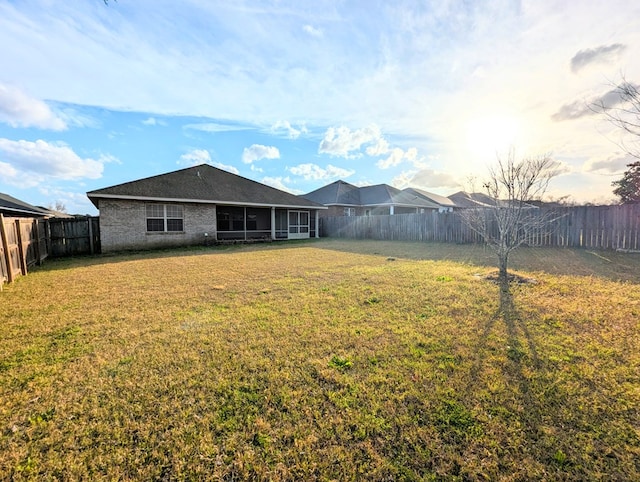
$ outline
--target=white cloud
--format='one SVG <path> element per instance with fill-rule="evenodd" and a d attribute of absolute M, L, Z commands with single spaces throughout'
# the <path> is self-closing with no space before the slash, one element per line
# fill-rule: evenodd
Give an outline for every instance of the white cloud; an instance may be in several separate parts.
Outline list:
<path fill-rule="evenodd" d="M 303 193 L 303 191 L 293 189 L 284 184 L 285 182 L 290 183 L 291 179 L 287 177 L 283 178 L 284 177 L 264 177 L 261 182 L 266 185 L 273 187 L 292 194 L 298 195 Z"/>
<path fill-rule="evenodd" d="M 391 155 L 388 158 L 383 160 L 379 160 L 375 165 L 381 169 L 387 169 L 396 166 L 401 163 L 404 158 L 404 154 L 405 154 L 403 150 L 399 148 L 395 148 L 391 151 Z"/>
<path fill-rule="evenodd" d="M 55 105 L 55 111 L 58 117 L 69 127 L 92 128 L 97 129 L 101 127 L 101 122 L 96 118 L 88 114 L 80 112 L 78 109 L 67 105 Z"/>
<path fill-rule="evenodd" d="M 232 173 L 237 175 L 239 174 L 239 170 L 233 166 L 232 165 L 228 165 L 215 161 L 210 164 L 218 168 Z"/>
<path fill-rule="evenodd" d="M 375 125 L 371 126 L 353 131 L 344 126 L 328 128 L 323 139 L 320 144 L 318 152 L 336 157 L 355 158 L 360 157 L 362 154 L 358 152 L 351 154 L 352 152 L 360 150 L 362 146 L 371 143 L 375 145 L 372 148 L 372 153 L 384 147 L 381 131 L 379 127 Z"/>
<path fill-rule="evenodd" d="M 188 129 L 211 133 L 222 132 L 242 131 L 247 130 L 251 130 L 252 127 L 229 124 L 224 124 L 212 122 L 206 122 L 208 123 L 187 124 L 183 126 L 184 129 Z"/>
<path fill-rule="evenodd" d="M 82 158 L 75 153 L 69 146 L 63 143 L 51 143 L 41 140 L 33 142 L 23 140 L 15 141 L 0 137 L 0 158 L 4 167 L 0 172 L 0 178 L 9 184 L 34 186 L 44 181 L 48 178 L 64 180 L 97 179 L 101 177 L 105 163 L 118 161 L 113 156 L 101 155 L 98 159 Z"/>
<path fill-rule="evenodd" d="M 235 174 L 239 174 L 239 170 L 233 166 L 224 164 L 217 161 L 213 161 L 208 150 L 203 149 L 194 149 L 181 155 L 177 164 L 186 167 L 190 167 L 202 164 L 208 164 L 218 168 Z"/>
<path fill-rule="evenodd" d="M 177 164 L 182 166 L 189 167 L 205 163 L 211 163 L 211 157 L 208 151 L 203 149 L 194 149 L 182 155 L 181 154 L 180 159 Z"/>
<path fill-rule="evenodd" d="M 323 32 L 322 30 L 311 25 L 308 24 L 303 26 L 303 30 L 310 35 L 319 38 L 323 36 Z"/>
<path fill-rule="evenodd" d="M 164 121 L 151 116 L 144 120 L 142 122 L 143 125 L 152 126 L 160 125 L 161 126 L 165 126 L 168 124 Z"/>
<path fill-rule="evenodd" d="M 414 164 L 419 162 L 417 159 L 417 149 L 413 147 L 405 151 L 399 148 L 395 148 L 391 151 L 391 155 L 387 159 L 379 160 L 375 165 L 381 169 L 387 169 L 398 165 L 405 160 L 414 163 Z"/>
<path fill-rule="evenodd" d="M 242 158 L 243 162 L 248 164 L 258 160 L 265 159 L 276 159 L 280 158 L 280 153 L 277 147 L 271 146 L 267 146 L 256 144 L 254 144 L 248 148 L 244 148 Z"/>
<path fill-rule="evenodd" d="M 367 155 L 374 157 L 381 156 L 388 153 L 390 149 L 389 144 L 384 138 L 380 137 L 374 145 L 367 147 L 366 151 Z"/>
<path fill-rule="evenodd" d="M 33 127 L 57 131 L 61 131 L 66 129 L 67 125 L 63 119 L 54 113 L 46 103 L 40 100 L 30 97 L 22 91 L 16 88 L 0 84 L 0 121 L 4 122 L 13 127 Z"/>
<path fill-rule="evenodd" d="M 299 130 L 295 128 L 287 121 L 283 121 L 279 120 L 272 125 L 270 129 L 270 132 L 276 135 L 284 135 L 291 139 L 296 139 L 303 133 L 307 133 L 308 131 L 306 127 L 302 125 Z"/>
<path fill-rule="evenodd" d="M 445 188 L 454 189 L 462 187 L 461 183 L 456 180 L 451 174 L 431 169 L 420 169 L 422 170 L 404 172 L 394 178 L 390 184 L 398 188 L 412 187 L 425 189 L 440 188 Z"/>
<path fill-rule="evenodd" d="M 8 163 L 0 161 L 0 178 L 9 183 L 14 184 L 19 178 L 19 171 L 12 165 Z"/>
<path fill-rule="evenodd" d="M 95 208 L 89 200 L 84 192 L 72 192 L 43 186 L 38 188 L 38 191 L 50 200 L 43 205 L 47 206 L 49 205 L 54 206 L 57 202 L 61 202 L 65 207 L 67 213 L 74 214 L 80 214 L 89 213 L 95 210 Z"/>
<path fill-rule="evenodd" d="M 287 169 L 293 174 L 301 176 L 306 180 L 324 180 L 350 177 L 356 171 L 340 168 L 328 164 L 326 168 L 322 168 L 316 164 L 308 163 L 304 163 Z"/>

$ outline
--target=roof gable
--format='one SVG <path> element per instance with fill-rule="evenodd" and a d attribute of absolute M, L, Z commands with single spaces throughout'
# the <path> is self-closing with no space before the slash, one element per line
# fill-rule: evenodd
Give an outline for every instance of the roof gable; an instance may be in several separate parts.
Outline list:
<path fill-rule="evenodd" d="M 325 205 L 351 205 L 355 206 L 360 205 L 360 199 L 359 188 L 353 185 L 340 180 L 339 180 L 304 195 L 303 197 L 312 201 Z"/>
<path fill-rule="evenodd" d="M 321 208 L 323 207 L 309 200 L 214 167 L 207 164 L 200 165 L 109 187 L 88 192 L 87 195 L 96 207 L 98 198 L 113 198 L 151 200 L 172 200 L 184 202 L 203 202 L 223 204 L 283 206 L 290 207 L 308 207 Z"/>

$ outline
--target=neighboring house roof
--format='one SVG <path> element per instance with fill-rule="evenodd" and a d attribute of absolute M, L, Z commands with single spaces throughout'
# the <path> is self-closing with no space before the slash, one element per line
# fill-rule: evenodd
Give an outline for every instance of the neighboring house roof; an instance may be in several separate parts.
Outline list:
<path fill-rule="evenodd" d="M 364 206 L 390 205 L 408 207 L 433 208 L 432 203 L 412 194 L 400 190 L 391 186 L 384 184 L 369 186 L 364 186 L 360 188 L 360 195 L 361 205 Z"/>
<path fill-rule="evenodd" d="M 326 206 L 336 205 L 345 206 L 393 206 L 424 208 L 432 208 L 437 207 L 428 201 L 413 194 L 407 193 L 386 184 L 382 184 L 358 187 L 340 180 L 303 195 L 307 199 L 320 203 Z"/>
<path fill-rule="evenodd" d="M 457 206 L 466 208 L 473 207 L 509 207 L 509 200 L 497 200 L 486 194 L 482 193 L 469 193 L 461 191 L 448 196 Z M 536 209 L 539 207 L 532 204 L 524 203 L 522 207 Z"/>
<path fill-rule="evenodd" d="M 87 195 L 94 205 L 98 207 L 97 199 L 126 199 L 133 200 L 186 202 L 235 205 L 327 209 L 323 206 L 303 198 L 214 167 L 206 164 L 196 166 L 138 180 L 88 192 Z"/>
<path fill-rule="evenodd" d="M 77 217 L 75 216 L 58 210 L 52 209 L 47 208 L 42 206 L 37 206 L 40 210 L 44 212 L 48 217 L 55 218 L 71 219 Z"/>
<path fill-rule="evenodd" d="M 328 206 L 332 205 L 351 206 L 360 206 L 360 195 L 358 187 L 340 180 L 333 183 L 329 184 L 307 194 L 304 194 L 303 197 L 309 200 Z"/>
<path fill-rule="evenodd" d="M 37 207 L 6 194 L 0 192 L 0 213 L 10 216 L 27 216 L 46 217 L 50 215 L 49 213 Z"/>
<path fill-rule="evenodd" d="M 481 193 L 468 193 L 464 191 L 459 191 L 447 197 L 459 207 L 465 208 L 476 207 L 496 207 L 496 200 L 485 194 Z"/>
<path fill-rule="evenodd" d="M 450 199 L 446 197 L 416 188 L 404 188 L 403 191 L 420 197 L 432 203 L 434 208 L 438 208 L 442 207 L 451 208 L 457 207 L 455 203 Z"/>

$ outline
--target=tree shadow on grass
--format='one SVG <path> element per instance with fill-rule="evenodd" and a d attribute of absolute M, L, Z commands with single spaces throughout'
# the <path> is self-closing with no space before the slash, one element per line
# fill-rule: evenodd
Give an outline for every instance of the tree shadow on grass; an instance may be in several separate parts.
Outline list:
<path fill-rule="evenodd" d="M 471 369 L 469 386 L 466 393 L 473 393 L 478 391 L 478 387 L 484 383 L 482 376 L 483 364 L 490 363 L 486 359 L 487 354 L 491 349 L 489 339 L 492 332 L 499 329 L 499 323 L 504 323 L 506 338 L 505 348 L 506 352 L 506 359 L 501 368 L 505 383 L 517 393 L 515 406 L 509 409 L 522 409 L 516 413 L 522 423 L 527 452 L 536 453 L 536 444 L 540 439 L 543 409 L 531 386 L 531 373 L 540 371 L 542 367 L 535 341 L 514 302 L 510 286 L 508 282 L 499 285 L 499 307 L 487 322 L 480 337 L 476 351 L 476 359 Z"/>

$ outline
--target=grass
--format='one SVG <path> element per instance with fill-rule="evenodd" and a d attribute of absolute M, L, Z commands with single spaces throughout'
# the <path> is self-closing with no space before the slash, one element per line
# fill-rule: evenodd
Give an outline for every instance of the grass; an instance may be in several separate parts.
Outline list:
<path fill-rule="evenodd" d="M 490 253 L 478 247 L 322 240 L 301 243 L 167 251 L 51 261 L 0 292 L 0 476 L 6 480 L 532 480 L 640 480 L 640 256 L 631 254 L 525 249 L 516 254 L 512 265 L 538 283 L 515 286 L 501 297 L 497 286 L 481 278 L 492 270 Z"/>

